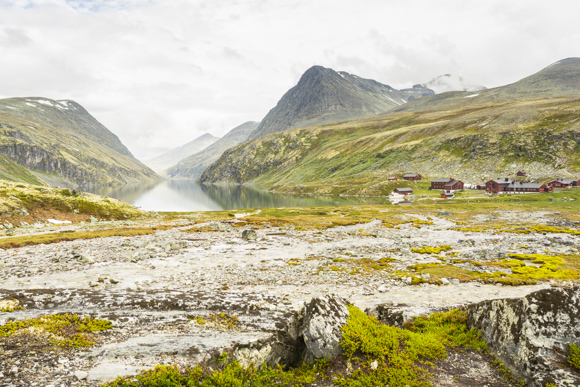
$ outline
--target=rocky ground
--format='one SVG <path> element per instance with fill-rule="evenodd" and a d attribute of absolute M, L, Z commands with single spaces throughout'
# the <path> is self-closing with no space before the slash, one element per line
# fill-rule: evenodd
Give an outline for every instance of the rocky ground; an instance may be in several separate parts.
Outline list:
<path fill-rule="evenodd" d="M 234 348 L 241 360 L 270 362 L 288 357 L 289 341 L 279 336 L 280 329 L 291 335 L 291 315 L 313 297 L 329 294 L 338 294 L 364 310 L 382 304 L 404 305 L 401 309 L 409 316 L 429 311 L 499 298 L 521 297 L 535 290 L 550 287 L 550 283 L 522 286 L 505 286 L 445 278 L 435 283 L 410 284 L 418 274 L 408 270 L 412 265 L 439 262 L 446 253 L 424 254 L 412 252 L 412 248 L 449 245 L 458 265 L 471 270 L 494 271 L 484 263 L 514 253 L 540 253 L 546 250 L 561 254 L 576 254 L 579 250 L 578 237 L 570 234 L 526 234 L 456 231 L 457 224 L 444 216 L 433 216 L 429 224 L 406 223 L 390 228 L 378 221 L 317 231 L 298 231 L 293 227 L 264 227 L 247 232 L 251 227 L 234 227 L 242 218 L 196 224 L 203 232 L 186 232 L 196 219 L 184 217 L 173 228 L 142 236 L 98 238 L 24 247 L 0 251 L 0 299 L 17 299 L 26 309 L 9 313 L 0 313 L 0 325 L 11 319 L 21 319 L 49 313 L 68 312 L 109 319 L 115 328 L 98 335 L 96 345 L 89 350 L 44 348 L 29 337 L 14 337 L 0 341 L 0 386 L 89 386 L 159 364 L 210 364 L 218 352 Z M 506 385 L 496 370 L 486 366 L 488 360 L 471 355 L 464 363 L 451 357 L 439 368 L 436 385 Z M 553 219 L 553 213 L 526 214 L 526 220 L 544 224 Z M 134 223 L 95 222 L 90 226 L 107 227 L 130 226 Z M 89 224 L 53 226 L 60 231 L 81 229 Z M 38 225 L 20 231 L 30 233 L 48 232 L 48 228 Z M 483 225 L 490 220 L 483 216 L 472 220 Z M 505 220 L 514 220 L 514 213 L 499 214 Z M 409 215 L 409 220 L 427 221 L 426 217 Z M 263 352 L 264 342 L 278 350 Z M 376 269 L 371 267 L 378 262 L 389 262 Z M 481 262 L 482 266 L 474 266 L 473 261 Z M 233 324 L 227 316 L 238 319 Z"/>

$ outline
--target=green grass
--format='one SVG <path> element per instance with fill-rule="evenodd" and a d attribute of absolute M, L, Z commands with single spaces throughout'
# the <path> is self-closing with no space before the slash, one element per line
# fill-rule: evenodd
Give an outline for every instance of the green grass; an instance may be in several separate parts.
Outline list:
<path fill-rule="evenodd" d="M 57 243 L 65 241 L 70 241 L 80 239 L 90 239 L 117 236 L 131 236 L 146 235 L 155 233 L 158 228 L 152 227 L 147 228 L 119 228 L 103 230 L 91 231 L 63 232 L 26 236 L 21 236 L 4 238 L 0 239 L 0 248 L 7 249 L 33 245 Z"/>
<path fill-rule="evenodd" d="M 16 333 L 25 331 L 29 333 L 46 333 L 48 342 L 61 347 L 68 348 L 88 347 L 95 343 L 87 333 L 109 330 L 113 324 L 106 320 L 96 319 L 89 317 L 81 317 L 77 315 L 64 314 L 62 315 L 48 315 L 35 318 L 17 321 L 10 321 L 0 327 L 0 337 L 7 337 L 15 335 Z"/>
<path fill-rule="evenodd" d="M 424 387 L 431 386 L 431 376 L 425 366 L 431 360 L 445 358 L 449 349 L 471 349 L 479 351 L 486 351 L 487 347 L 476 330 L 467 328 L 465 312 L 458 310 L 434 314 L 429 317 L 422 316 L 402 328 L 391 327 L 380 323 L 374 318 L 366 315 L 359 309 L 349 305 L 350 314 L 347 323 L 342 329 L 342 338 L 341 345 L 345 354 L 337 360 L 341 362 L 349 361 L 355 369 L 351 374 L 345 374 L 332 367 L 336 361 L 322 360 L 312 363 L 305 363 L 295 368 L 271 367 L 242 366 L 238 361 L 229 361 L 227 354 L 223 354 L 218 361 L 217 370 L 199 367 L 181 368 L 175 365 L 167 366 L 158 366 L 134 376 L 120 377 L 113 381 L 102 385 L 102 387 L 149 387 L 184 386 L 207 387 L 238 386 L 266 387 L 275 386 L 303 386 L 332 380 L 334 385 L 348 387 L 372 387 L 376 386 L 409 387 Z M 375 370 L 370 366 L 374 361 L 377 366 Z"/>
<path fill-rule="evenodd" d="M 580 371 L 580 346 L 574 344 L 570 344 L 569 347 L 568 363 L 574 368 L 578 371 Z"/>

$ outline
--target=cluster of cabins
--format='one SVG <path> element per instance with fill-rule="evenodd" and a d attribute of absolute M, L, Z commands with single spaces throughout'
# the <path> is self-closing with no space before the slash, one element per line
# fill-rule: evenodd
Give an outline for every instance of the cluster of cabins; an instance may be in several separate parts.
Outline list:
<path fill-rule="evenodd" d="M 570 179 L 556 179 L 546 183 L 530 183 L 520 182 L 506 178 L 490 180 L 483 185 L 465 185 L 462 181 L 451 178 L 439 178 L 431 181 L 430 190 L 442 190 L 441 198 L 454 198 L 454 192 L 466 188 L 484 190 L 488 193 L 492 194 L 507 193 L 542 193 L 553 192 L 553 188 L 561 188 L 580 187 L 580 178 Z M 413 181 L 422 180 L 421 174 L 407 174 L 403 176 L 403 180 Z M 402 195 L 408 195 L 413 193 L 412 188 L 397 188 L 392 192 Z M 525 172 L 518 171 L 516 176 L 521 177 L 526 177 Z M 389 177 L 388 181 L 397 181 L 397 177 Z"/>

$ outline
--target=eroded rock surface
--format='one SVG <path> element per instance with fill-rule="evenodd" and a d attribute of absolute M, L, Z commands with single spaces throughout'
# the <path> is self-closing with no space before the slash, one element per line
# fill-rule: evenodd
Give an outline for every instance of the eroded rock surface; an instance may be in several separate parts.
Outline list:
<path fill-rule="evenodd" d="M 347 307 L 350 303 L 341 297 L 335 296 L 323 296 L 313 299 L 307 306 L 304 313 L 304 320 L 300 332 L 303 337 L 306 348 L 306 352 L 304 356 L 306 361 L 325 358 L 334 358 L 342 353 L 342 349 L 340 343 L 342 336 L 341 328 L 347 323 L 349 312 Z"/>
<path fill-rule="evenodd" d="M 480 329 L 491 350 L 512 370 L 526 379 L 530 386 L 544 386 L 548 383 L 555 383 L 559 386 L 580 386 L 580 374 L 566 366 L 566 356 L 570 342 L 576 344 L 580 343 L 580 286 L 570 288 L 554 288 L 537 291 L 519 299 L 503 299 L 486 301 L 476 304 L 467 306 L 469 318 L 468 325 Z"/>

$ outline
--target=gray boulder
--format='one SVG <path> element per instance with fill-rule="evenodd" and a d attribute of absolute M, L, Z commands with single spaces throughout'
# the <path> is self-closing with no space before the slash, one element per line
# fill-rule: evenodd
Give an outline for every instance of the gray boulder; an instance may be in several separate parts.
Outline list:
<path fill-rule="evenodd" d="M 251 230 L 244 230 L 242 233 L 242 238 L 245 240 L 256 240 L 257 238 L 257 234 L 255 230 Z"/>
<path fill-rule="evenodd" d="M 466 306 L 468 314 L 468 326 L 480 329 L 489 348 L 513 372 L 527 380 L 529 386 L 544 386 L 548 383 L 555 383 L 559 386 L 580 386 L 580 374 L 566 366 L 569 344 L 580 344 L 580 286 L 570 288 L 552 288 L 540 290 L 519 299 L 506 299 L 492 300 Z"/>
<path fill-rule="evenodd" d="M 350 303 L 346 300 L 336 295 L 328 295 L 312 299 L 310 303 L 306 308 L 304 314 L 303 323 L 299 333 L 303 337 L 306 348 L 305 347 L 304 361 L 310 361 L 325 358 L 334 358 L 342 353 L 342 349 L 339 345 L 342 337 L 342 333 L 341 329 L 347 322 L 349 312 L 347 307 Z"/>

